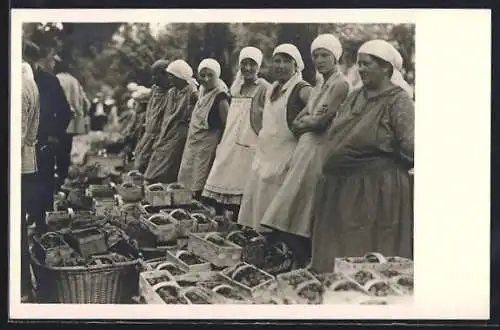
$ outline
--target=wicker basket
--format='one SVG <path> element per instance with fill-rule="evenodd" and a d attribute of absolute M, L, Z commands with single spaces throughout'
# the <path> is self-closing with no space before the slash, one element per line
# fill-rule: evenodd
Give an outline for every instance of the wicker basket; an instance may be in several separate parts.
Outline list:
<path fill-rule="evenodd" d="M 226 239 L 242 247 L 242 255 L 241 260 L 250 264 L 258 265 L 262 263 L 264 259 L 266 250 L 265 252 L 266 241 L 265 237 L 257 233 L 254 238 L 248 239 L 247 235 L 242 231 L 231 231 L 226 237 Z M 240 245 L 235 239 L 238 235 L 246 242 Z"/>
<path fill-rule="evenodd" d="M 38 260 L 45 262 L 47 256 L 53 253 L 59 255 L 64 259 L 69 259 L 76 251 L 69 245 L 64 236 L 56 232 L 48 232 L 40 236 L 36 235 L 33 236 L 33 244 L 32 249 L 34 254 Z M 42 240 L 46 237 L 51 238 L 58 240 L 60 244 L 56 246 L 52 247 L 46 247 L 42 244 Z"/>
<path fill-rule="evenodd" d="M 299 269 L 286 273 L 277 275 L 277 279 L 278 285 L 279 290 L 283 296 L 291 301 L 296 304 L 309 304 L 311 303 L 308 299 L 304 298 L 299 295 L 300 290 L 301 290 L 309 285 L 315 285 L 321 288 L 322 284 L 315 276 L 308 271 L 304 269 Z M 294 276 L 299 276 L 305 279 L 302 281 L 295 288 L 289 283 L 288 279 Z M 321 301 L 316 301 L 315 304 L 321 303 Z"/>
<path fill-rule="evenodd" d="M 235 231 L 239 230 L 238 224 L 234 222 L 223 216 L 215 216 L 211 219 L 217 224 L 217 230 L 218 232 L 226 234 Z"/>
<path fill-rule="evenodd" d="M 413 276 L 405 275 L 401 275 L 391 278 L 389 281 L 394 289 L 399 292 L 400 295 L 413 295 L 414 291 L 413 284 L 413 280 L 414 280 Z"/>
<path fill-rule="evenodd" d="M 123 201 L 128 203 L 133 202 L 137 202 L 142 200 L 144 194 L 143 187 L 130 182 L 125 182 L 127 183 L 122 183 L 121 185 L 117 186 L 117 191 Z"/>
<path fill-rule="evenodd" d="M 136 170 L 135 170 L 130 171 L 130 172 L 122 174 L 122 179 L 123 183 L 133 183 L 131 184 L 142 186 L 144 181 L 144 177 L 140 172 Z"/>
<path fill-rule="evenodd" d="M 120 203 L 119 201 L 119 205 L 115 206 L 116 212 L 116 213 L 120 215 L 117 217 L 120 222 L 124 224 L 126 224 L 130 222 L 130 221 L 137 220 L 140 218 L 141 214 L 141 205 L 138 203 Z"/>
<path fill-rule="evenodd" d="M 241 289 L 247 294 L 252 297 L 257 297 L 261 296 L 265 294 L 270 290 L 274 289 L 277 283 L 275 277 L 254 266 L 244 262 L 242 262 L 225 269 L 220 273 L 221 275 L 228 283 Z M 255 286 L 250 287 L 240 282 L 236 278 L 240 272 L 246 269 L 251 269 L 264 275 L 269 279 L 262 282 Z"/>
<path fill-rule="evenodd" d="M 182 184 L 178 183 L 171 183 L 166 186 L 167 192 L 169 192 L 171 196 L 171 205 L 176 206 L 189 204 L 192 200 L 193 198 L 193 192 L 190 190 L 184 187 Z"/>
<path fill-rule="evenodd" d="M 183 270 L 186 272 L 207 272 L 211 270 L 211 268 L 210 263 L 200 258 L 203 261 L 199 264 L 189 265 L 180 259 L 181 254 L 189 253 L 186 251 L 180 250 L 176 252 L 171 251 L 167 251 L 166 258 L 166 260 L 176 264 L 177 265 Z"/>
<path fill-rule="evenodd" d="M 232 266 L 240 262 L 242 250 L 242 248 L 235 244 L 226 240 L 224 246 L 220 246 L 206 239 L 218 234 L 213 232 L 211 233 L 189 233 L 188 250 L 208 261 L 215 266 L 220 267 Z"/>
<path fill-rule="evenodd" d="M 222 284 L 213 288 L 212 291 L 220 296 L 223 304 L 252 304 L 252 300 L 248 299 L 247 295 L 243 294 L 237 289 L 233 286 L 231 286 L 226 284 Z M 240 297 L 238 298 L 240 299 L 230 298 L 223 294 L 223 290 L 225 290 L 229 291 L 234 295 Z"/>
<path fill-rule="evenodd" d="M 129 302 L 131 297 L 137 295 L 137 286 L 139 275 L 139 270 L 140 258 L 136 260 L 108 265 L 65 267 L 50 267 L 41 264 L 33 254 L 31 254 L 31 262 L 37 285 L 37 297 L 41 303 L 97 304 L 112 304 Z"/>
<path fill-rule="evenodd" d="M 163 207 L 172 206 L 172 194 L 167 190 L 167 186 L 161 183 L 156 183 L 145 187 L 145 193 L 144 191 L 145 200 L 152 206 L 156 206 Z"/>

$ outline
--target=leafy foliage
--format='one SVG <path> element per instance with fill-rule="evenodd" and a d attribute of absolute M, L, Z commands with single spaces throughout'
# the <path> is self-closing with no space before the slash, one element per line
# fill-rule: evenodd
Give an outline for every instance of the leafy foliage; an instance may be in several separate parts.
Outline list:
<path fill-rule="evenodd" d="M 260 74 L 270 80 L 269 70 L 272 51 L 278 43 L 291 42 L 298 47 L 303 57 L 306 67 L 303 73 L 305 79 L 314 82 L 315 74 L 310 54 L 310 44 L 319 33 L 332 33 L 338 36 L 343 44 L 344 54 L 341 59 L 341 64 L 345 71 L 356 62 L 356 53 L 361 44 L 370 39 L 384 39 L 392 42 L 403 56 L 406 78 L 412 84 L 414 77 L 415 27 L 411 24 L 297 24 L 257 23 L 238 23 L 234 24 L 216 23 L 174 23 L 165 25 L 163 29 L 154 33 L 149 23 L 69 23 L 59 24 L 51 23 L 43 25 L 39 23 L 25 23 L 23 29 L 25 38 L 37 39 L 38 43 L 43 46 L 49 40 L 57 40 L 60 48 L 60 55 L 72 63 L 73 72 L 91 94 L 102 91 L 106 94 L 112 94 L 120 100 L 125 96 L 127 83 L 133 81 L 146 86 L 150 86 L 150 67 L 156 59 L 174 60 L 182 57 L 196 70 L 198 64 L 204 57 L 212 57 L 218 60 L 222 69 L 221 77 L 229 86 L 237 70 L 238 51 L 244 46 L 256 46 L 264 52 L 264 59 Z"/>

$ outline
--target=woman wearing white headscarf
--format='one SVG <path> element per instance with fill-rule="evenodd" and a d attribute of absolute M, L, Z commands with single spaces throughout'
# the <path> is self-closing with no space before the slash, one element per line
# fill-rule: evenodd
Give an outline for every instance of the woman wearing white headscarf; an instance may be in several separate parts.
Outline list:
<path fill-rule="evenodd" d="M 144 176 L 146 181 L 153 182 L 171 183 L 177 181 L 178 174 L 189 127 L 189 123 L 196 99 L 197 90 L 196 85 L 192 83 L 193 77 L 193 71 L 189 64 L 182 60 L 176 60 L 169 64 L 166 70 L 172 86 L 167 93 L 167 102 L 166 109 L 163 115 L 160 132 L 153 146 L 153 153 Z"/>
<path fill-rule="evenodd" d="M 230 90 L 231 94 L 231 104 L 227 119 L 227 123 L 220 143 L 217 149 L 215 160 L 203 192 L 203 196 L 212 199 L 237 215 L 243 192 L 250 169 L 255 145 L 262 123 L 262 112 L 264 105 L 266 92 L 270 85 L 266 80 L 257 76 L 262 62 L 263 56 L 262 52 L 254 47 L 247 47 L 240 50 L 239 61 L 239 70 Z"/>
<path fill-rule="evenodd" d="M 242 225 L 263 231 L 270 230 L 261 226 L 261 221 L 266 210 L 280 188 L 284 181 L 293 152 L 297 144 L 298 138 L 293 132 L 293 122 L 297 116 L 304 108 L 307 103 L 311 89 L 310 85 L 303 80 L 301 72 L 304 68 L 302 57 L 298 49 L 293 44 L 281 44 L 273 51 L 272 68 L 276 80 L 266 94 L 266 100 L 263 112 L 263 119 L 262 128 L 259 134 L 252 166 L 244 191 L 240 212 L 238 218 L 238 223 Z"/>
<path fill-rule="evenodd" d="M 397 51 L 388 42 L 381 40 L 372 40 L 362 45 L 358 52 L 358 64 L 363 86 L 350 94 L 334 120 L 328 135 L 326 158 L 322 168 L 322 177 L 318 185 L 318 194 L 315 219 L 312 234 L 312 270 L 320 273 L 333 271 L 335 256 L 361 256 L 375 251 L 387 256 L 399 256 L 412 258 L 412 234 L 413 220 L 409 169 L 413 168 L 414 142 L 414 104 L 409 94 L 392 79 L 398 64 Z"/>
<path fill-rule="evenodd" d="M 288 237 L 285 241 L 293 251 L 298 267 L 304 267 L 309 261 L 311 254 L 310 238 L 315 205 L 315 196 L 316 184 L 321 171 L 321 162 L 320 153 L 323 143 L 323 136 L 340 106 L 344 101 L 349 91 L 349 84 L 343 74 L 338 70 L 337 65 L 342 53 L 342 46 L 339 40 L 332 34 L 321 34 L 312 42 L 311 49 L 312 58 L 316 69 L 321 76 L 317 85 L 313 89 L 306 108 L 299 115 L 295 120 L 292 127 L 300 138 L 292 157 L 287 175 L 275 197 L 270 204 L 262 219 L 261 224 L 280 231 L 282 236 Z"/>
<path fill-rule="evenodd" d="M 186 187 L 194 192 L 195 198 L 200 199 L 202 191 L 214 160 L 217 146 L 221 138 L 224 128 L 229 108 L 229 95 L 227 87 L 223 81 L 219 78 L 221 71 L 220 64 L 214 59 L 208 58 L 201 61 L 198 67 L 198 74 L 201 85 L 197 102 L 194 107 L 189 125 L 188 135 L 182 159 L 178 177 L 178 181 Z"/>

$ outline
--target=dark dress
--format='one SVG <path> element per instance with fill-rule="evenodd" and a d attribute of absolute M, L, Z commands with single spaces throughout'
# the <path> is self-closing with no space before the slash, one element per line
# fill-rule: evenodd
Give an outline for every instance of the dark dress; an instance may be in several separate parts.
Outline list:
<path fill-rule="evenodd" d="M 315 220 L 312 235 L 313 252 L 312 267 L 319 272 L 331 272 L 334 267 L 334 257 L 362 256 L 369 252 L 379 252 L 387 256 L 399 256 L 412 258 L 413 231 L 412 195 L 408 170 L 413 167 L 414 143 L 414 105 L 410 96 L 399 87 L 395 86 L 377 95 L 366 98 L 363 88 L 355 91 L 349 96 L 328 132 L 329 140 L 323 168 L 323 174 L 318 183 L 318 195 Z"/>

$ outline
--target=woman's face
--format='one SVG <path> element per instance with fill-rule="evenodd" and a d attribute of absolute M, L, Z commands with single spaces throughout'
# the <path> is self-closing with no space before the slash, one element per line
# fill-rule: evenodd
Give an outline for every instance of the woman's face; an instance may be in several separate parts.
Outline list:
<path fill-rule="evenodd" d="M 170 73 L 167 73 L 167 78 L 169 82 L 169 84 L 177 88 L 177 89 L 181 89 L 186 85 L 186 81 L 177 77 L 174 75 Z"/>
<path fill-rule="evenodd" d="M 257 78 L 257 75 L 259 68 L 257 64 L 254 60 L 249 58 L 244 58 L 240 63 L 240 67 L 241 73 L 244 78 L 244 79 L 248 79 L 248 80 Z"/>
<path fill-rule="evenodd" d="M 204 68 L 200 70 L 199 75 L 199 82 L 207 89 L 211 89 L 215 87 L 218 77 L 216 77 L 216 75 L 214 71 L 208 68 Z"/>
<path fill-rule="evenodd" d="M 332 71 L 336 65 L 336 61 L 335 56 L 331 52 L 327 50 L 322 48 L 317 48 L 319 49 L 315 49 L 312 53 L 312 58 L 314 65 L 316 69 L 319 73 L 324 74 Z"/>
<path fill-rule="evenodd" d="M 152 75 L 152 79 L 154 84 L 162 88 L 167 88 L 170 84 L 166 71 L 158 69 L 157 70 L 153 70 Z"/>
<path fill-rule="evenodd" d="M 379 87 L 381 83 L 385 78 L 389 76 L 390 72 L 389 73 L 390 68 L 387 66 L 381 65 L 381 62 L 376 60 L 373 56 L 366 54 L 359 54 L 358 57 L 359 74 L 364 86 L 368 88 L 375 88 Z"/>
<path fill-rule="evenodd" d="M 296 71 L 296 62 L 290 55 L 278 53 L 273 57 L 272 62 L 272 67 L 275 78 L 279 81 L 285 82 L 289 80 Z"/>

